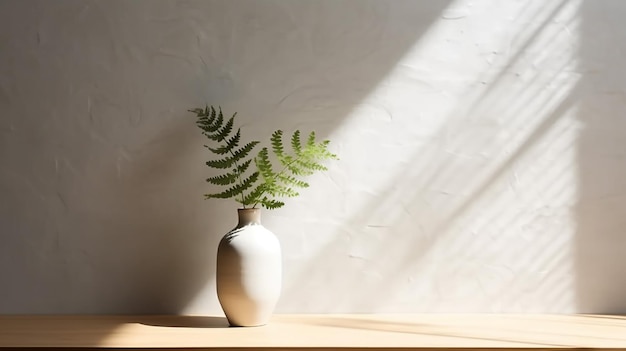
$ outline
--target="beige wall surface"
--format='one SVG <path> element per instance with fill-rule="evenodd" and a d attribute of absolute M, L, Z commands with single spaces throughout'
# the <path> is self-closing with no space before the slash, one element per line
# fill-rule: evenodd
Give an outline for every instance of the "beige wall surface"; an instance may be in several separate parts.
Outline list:
<path fill-rule="evenodd" d="M 274 129 L 316 131 L 342 159 L 328 163 L 329 171 L 310 177 L 311 186 L 281 210 L 263 212 L 263 223 L 279 237 L 283 249 L 284 285 L 277 312 L 626 312 L 626 72 L 623 65 L 626 54 L 625 1 L 458 0 L 454 1 L 164 1 L 70 1 L 0 0 L 0 313 L 159 313 L 220 314 L 214 280 L 216 246 L 222 235 L 236 224 L 234 201 L 204 201 L 202 195 L 213 190 L 203 179 L 217 173 L 203 165 L 210 155 L 188 109 L 206 104 L 221 105 L 228 114 L 237 111 L 244 138 L 267 140 Z"/>

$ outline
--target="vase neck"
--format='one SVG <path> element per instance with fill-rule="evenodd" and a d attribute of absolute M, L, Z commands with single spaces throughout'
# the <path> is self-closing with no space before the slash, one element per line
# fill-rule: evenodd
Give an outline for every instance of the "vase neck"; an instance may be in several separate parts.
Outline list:
<path fill-rule="evenodd" d="M 261 210 L 258 208 L 252 208 L 250 209 L 238 209 L 238 223 L 237 227 L 241 227 L 249 225 L 261 225 Z"/>

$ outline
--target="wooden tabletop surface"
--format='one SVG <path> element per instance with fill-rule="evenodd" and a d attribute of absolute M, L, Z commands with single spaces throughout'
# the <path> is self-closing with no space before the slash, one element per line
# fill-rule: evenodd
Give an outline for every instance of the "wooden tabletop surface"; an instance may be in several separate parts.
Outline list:
<path fill-rule="evenodd" d="M 410 314 L 388 315 L 357 315 L 276 315 L 268 326 L 247 328 L 229 328 L 223 317 L 169 316 L 0 316 L 0 347 L 67 347 L 164 348 L 248 349 L 253 348 L 265 348 L 279 350 L 338 348 L 347 349 L 471 349 L 488 348 L 511 349 L 542 349 L 567 348 L 626 349 L 626 316 L 586 315 L 446 315 L 440 314 L 418 315 Z"/>

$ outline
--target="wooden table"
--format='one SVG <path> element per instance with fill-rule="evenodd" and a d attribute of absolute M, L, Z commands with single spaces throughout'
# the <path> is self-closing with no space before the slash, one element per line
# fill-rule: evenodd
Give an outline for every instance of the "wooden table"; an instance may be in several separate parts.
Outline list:
<path fill-rule="evenodd" d="M 521 350 L 526 349 L 572 349 L 577 348 L 626 350 L 626 317 L 594 315 L 406 315 L 276 315 L 268 326 L 248 328 L 229 328 L 225 319 L 220 317 L 168 316 L 0 316 L 0 348 L 30 347 L 83 348 L 113 348 L 174 349 L 195 348 L 215 350 L 242 350 L 255 349 L 288 350 L 305 349 L 309 350 L 332 349 L 354 350 L 425 349 L 451 350 L 484 349 Z"/>

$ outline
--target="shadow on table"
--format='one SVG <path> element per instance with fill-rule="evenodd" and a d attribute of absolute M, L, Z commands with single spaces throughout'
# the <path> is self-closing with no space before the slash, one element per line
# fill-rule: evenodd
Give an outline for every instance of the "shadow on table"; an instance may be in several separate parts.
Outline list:
<path fill-rule="evenodd" d="M 229 323 L 225 317 L 186 316 L 144 316 L 146 317 L 141 317 L 135 320 L 135 322 L 144 325 L 162 327 L 185 328 L 230 328 Z"/>
<path fill-rule="evenodd" d="M 521 347 L 528 347 L 528 345 L 547 347 L 567 347 L 571 345 L 558 344 L 546 342 L 536 338 L 536 335 L 525 334 L 512 339 L 511 335 L 515 335 L 519 331 L 502 329 L 498 328 L 503 336 L 495 338 L 493 329 L 468 325 L 466 329 L 450 324 L 442 323 L 416 323 L 397 321 L 374 320 L 355 318 L 336 318 L 330 317 L 312 321 L 309 324 L 338 328 L 357 329 L 382 332 L 387 332 L 407 334 L 416 334 L 444 339 L 453 339 L 474 340 L 483 341 L 489 343 L 489 347 L 496 346 L 502 346 L 501 343 L 512 344 L 517 344 Z"/>

